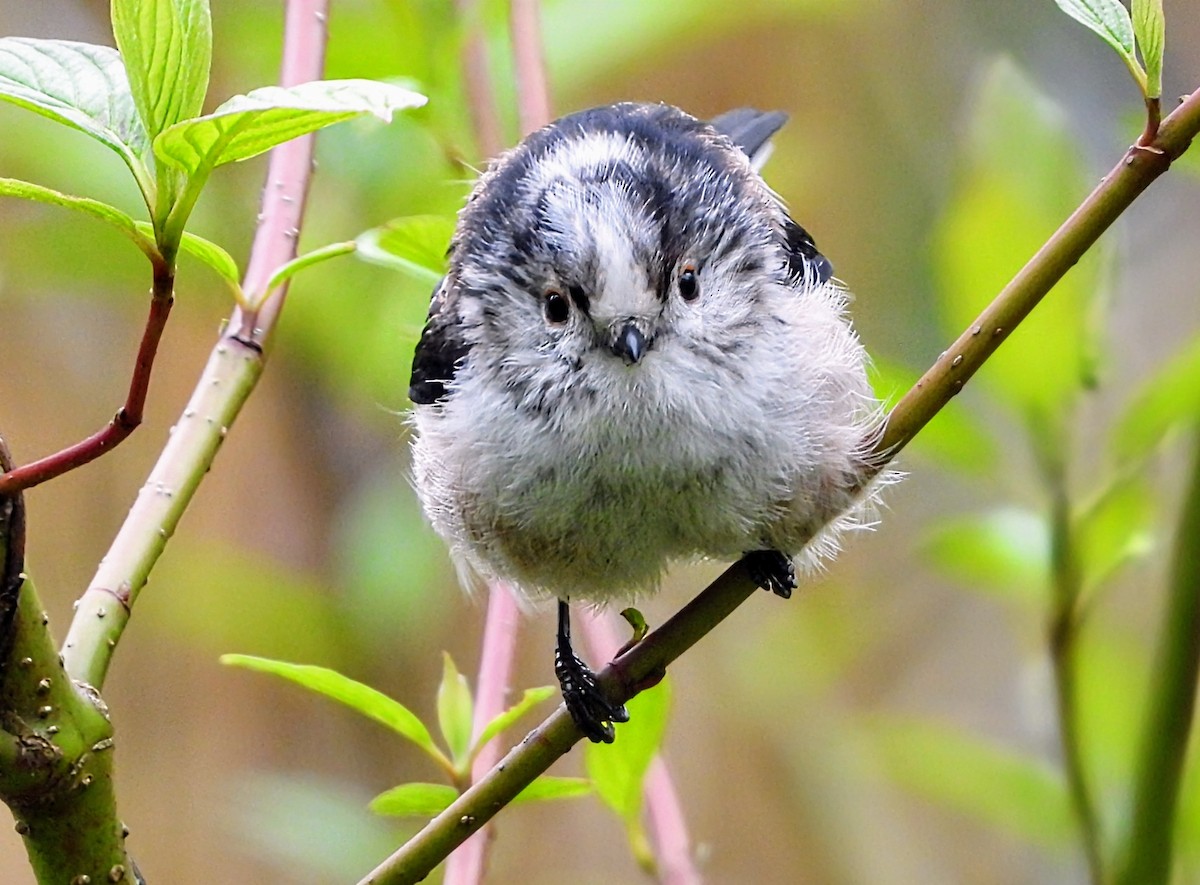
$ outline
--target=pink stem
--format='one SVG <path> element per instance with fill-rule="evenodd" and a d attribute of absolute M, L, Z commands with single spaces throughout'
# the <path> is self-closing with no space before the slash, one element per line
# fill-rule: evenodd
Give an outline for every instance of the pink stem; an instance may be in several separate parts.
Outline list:
<path fill-rule="evenodd" d="M 702 879 L 695 865 L 683 811 L 665 760 L 660 753 L 653 759 L 643 785 L 644 805 L 658 868 L 658 875 L 662 885 L 698 885 Z M 622 641 L 614 615 L 581 610 L 576 615 L 591 657 L 597 661 L 608 661 L 614 658 L 621 645 Z"/>
<path fill-rule="evenodd" d="M 512 589 L 501 581 L 489 584 L 489 598 L 478 677 L 472 733 L 475 740 L 490 721 L 504 710 L 519 627 L 519 610 Z M 443 885 L 472 885 L 482 881 L 492 829 L 489 825 L 479 830 L 468 839 L 447 859 Z M 498 734 L 478 754 L 472 767 L 472 783 L 492 768 L 500 760 L 501 748 Z"/>
<path fill-rule="evenodd" d="M 273 271 L 296 255 L 297 244 L 312 165 L 314 135 L 308 135 L 290 141 L 272 151 L 261 206 L 261 222 L 257 229 L 243 287 L 248 292 L 263 291 Z M 328 0 L 289 0 L 286 7 L 284 50 L 279 85 L 286 87 L 320 78 L 323 70 L 327 38 Z M 255 311 L 247 313 L 237 308 L 231 318 L 226 335 L 261 350 L 284 304 L 287 287 L 282 287 Z"/>
<path fill-rule="evenodd" d="M 503 709 L 516 641 L 519 614 L 511 587 L 495 581 L 489 587 L 489 601 L 477 687 L 473 733 L 477 737 L 485 725 Z M 549 121 L 549 97 L 541 50 L 537 0 L 512 0 L 510 32 L 515 60 L 518 96 L 518 112 L 523 133 L 528 133 Z M 464 64 L 469 100 L 480 147 L 488 157 L 501 150 L 499 126 L 489 79 L 485 45 L 474 26 L 465 48 Z M 477 885 L 483 878 L 492 830 L 488 825 L 467 839 L 446 861 L 444 885 Z M 472 782 L 488 771 L 500 758 L 498 734 L 477 757 L 472 769 Z M 475 0 L 456 0 L 460 16 L 475 13 Z"/>

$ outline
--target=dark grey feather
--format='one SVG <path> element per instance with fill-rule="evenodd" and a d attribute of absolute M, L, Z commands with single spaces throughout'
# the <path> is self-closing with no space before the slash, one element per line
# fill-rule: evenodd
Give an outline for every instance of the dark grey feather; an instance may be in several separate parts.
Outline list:
<path fill-rule="evenodd" d="M 787 122 L 788 114 L 778 111 L 765 112 L 749 107 L 731 110 L 711 120 L 710 124 L 719 132 L 727 137 L 754 161 L 772 137 Z"/>
<path fill-rule="evenodd" d="M 440 282 L 433 295 L 426 323 L 415 349 L 408 397 L 414 404 L 431 404 L 445 399 L 448 394 L 447 387 L 470 349 L 463 335 L 462 323 L 455 310 L 455 289 L 448 284 L 448 276 Z"/>

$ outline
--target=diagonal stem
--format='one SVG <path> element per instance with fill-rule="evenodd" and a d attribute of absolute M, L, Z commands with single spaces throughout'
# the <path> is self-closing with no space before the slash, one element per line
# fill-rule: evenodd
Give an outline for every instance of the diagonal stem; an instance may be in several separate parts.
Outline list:
<path fill-rule="evenodd" d="M 874 445 L 875 459 L 864 471 L 864 486 L 940 411 L 1050 289 L 1133 201 L 1181 155 L 1200 131 L 1200 93 L 1188 95 L 1162 125 L 1152 149 L 1133 147 L 970 327 L 899 402 L 888 417 L 886 428 Z M 391 885 L 421 881 L 443 859 L 582 737 L 562 706 L 484 777 L 369 875 L 359 885 Z M 663 625 L 603 670 L 597 677 L 615 701 L 623 702 L 715 627 L 757 591 L 743 560 L 733 565 Z"/>
<path fill-rule="evenodd" d="M 167 444 L 87 590 L 80 599 L 62 652 L 70 676 L 100 689 L 136 598 L 216 455 L 228 431 L 260 377 L 275 325 L 286 296 L 286 285 L 277 290 L 252 314 L 237 308 L 213 349 L 208 363 Z M 312 168 L 312 135 L 283 144 L 272 151 L 262 203 L 262 211 L 244 283 L 244 291 L 262 291 L 274 270 L 294 256 Z M 324 63 L 328 0 L 290 0 L 287 4 L 281 84 L 285 86 L 320 78 Z"/>
<path fill-rule="evenodd" d="M 0 476 L 0 496 L 9 495 L 47 481 L 92 461 L 114 448 L 130 435 L 142 423 L 151 374 L 158 347 L 173 303 L 174 279 L 174 266 L 159 255 L 152 259 L 154 269 L 150 307 L 125 402 L 105 427 L 81 441 L 58 452 L 17 468 L 11 469 Z"/>

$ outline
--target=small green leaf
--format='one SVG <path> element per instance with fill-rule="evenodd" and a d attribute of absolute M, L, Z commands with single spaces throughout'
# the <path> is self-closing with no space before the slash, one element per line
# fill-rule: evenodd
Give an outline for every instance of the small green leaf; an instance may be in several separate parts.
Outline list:
<path fill-rule="evenodd" d="M 149 149 L 149 139 L 135 106 L 120 55 L 113 48 L 77 42 L 9 37 L 0 39 L 0 99 L 21 106 L 85 133 L 116 152 L 133 172 L 145 196 L 152 193 L 152 182 L 141 158 Z"/>
<path fill-rule="evenodd" d="M 433 817 L 442 812 L 458 798 L 458 792 L 448 785 L 428 783 L 408 783 L 390 789 L 376 796 L 370 803 L 370 810 L 380 815 Z"/>
<path fill-rule="evenodd" d="M 868 729 L 884 770 L 896 783 L 946 806 L 1046 847 L 1064 849 L 1072 846 L 1076 831 L 1063 776 L 1044 762 L 988 742 L 954 727 L 933 722 L 889 720 L 872 724 Z"/>
<path fill-rule="evenodd" d="M 239 270 L 232 256 L 220 246 L 204 238 L 185 232 L 180 243 L 180 251 L 184 252 L 206 264 L 227 282 L 240 296 Z M 155 234 L 153 226 L 147 222 L 137 221 L 136 226 L 141 233 L 152 240 Z"/>
<path fill-rule="evenodd" d="M 580 797 L 592 793 L 592 784 L 585 778 L 540 775 L 512 800 L 512 805 L 524 804 L 529 802 Z"/>
<path fill-rule="evenodd" d="M 433 284 L 437 283 L 446 272 L 446 253 L 455 225 L 454 219 L 446 216 L 425 215 L 399 218 L 363 233 L 356 240 L 359 247 L 359 255 L 365 260 L 394 267 Z"/>
<path fill-rule="evenodd" d="M 1145 66 L 1147 85 L 1148 98 L 1160 98 L 1162 90 L 1162 69 L 1165 46 L 1165 21 L 1162 0 L 1132 0 L 1132 22 L 1136 42 Z"/>
<path fill-rule="evenodd" d="M 1200 411 L 1200 337 L 1196 337 L 1173 356 L 1147 381 L 1121 416 L 1112 437 L 1113 452 L 1119 462 L 1132 463 L 1148 456 L 1164 437 L 1182 424 L 1194 422 L 1196 414 Z"/>
<path fill-rule="evenodd" d="M 535 706 L 554 695 L 557 690 L 553 685 L 527 689 L 520 700 L 514 705 L 496 716 L 485 726 L 471 751 L 471 762 L 487 743 L 519 719 Z"/>
<path fill-rule="evenodd" d="M 1095 32 L 1118 53 L 1129 69 L 1142 90 L 1146 91 L 1145 73 L 1137 61 L 1134 51 L 1134 31 L 1129 12 L 1119 0 L 1055 0 L 1058 6 L 1067 14 Z"/>
<path fill-rule="evenodd" d="M 1004 508 L 986 514 L 962 516 L 937 527 L 924 544 L 924 552 L 941 572 L 970 589 L 1003 595 L 1038 605 L 1045 602 L 1050 560 L 1050 533 L 1045 518 L 1033 512 L 1014 508 Z"/>
<path fill-rule="evenodd" d="M 1155 547 L 1154 523 L 1156 500 L 1140 474 L 1118 480 L 1078 512 L 1073 532 L 1077 540 L 1084 577 L 1085 588 L 1091 592 L 1125 565 L 1149 554 Z"/>
<path fill-rule="evenodd" d="M 638 643 L 646 636 L 649 631 L 648 625 L 644 616 L 637 608 L 631 607 L 627 607 L 620 612 L 620 616 L 626 621 L 633 630 L 632 643 Z"/>
<path fill-rule="evenodd" d="M 257 305 L 274 291 L 302 270 L 336 257 L 352 253 L 357 249 L 355 242 L 348 241 L 328 245 L 301 255 L 283 264 L 271 275 L 262 292 L 256 293 L 251 299 L 252 304 Z"/>
<path fill-rule="evenodd" d="M 240 667 L 281 677 L 344 704 L 390 728 L 422 749 L 447 770 L 452 768 L 448 760 L 434 744 L 427 728 L 413 713 L 397 701 L 370 687 L 327 668 L 283 662 L 245 655 L 227 654 L 219 658 L 223 664 Z"/>
<path fill-rule="evenodd" d="M 600 797 L 627 825 L 637 820 L 641 808 L 644 777 L 651 761 L 659 749 L 665 731 L 670 701 L 669 681 L 664 678 L 660 683 L 635 697 L 627 705 L 631 721 L 619 726 L 615 742 L 610 745 L 589 743 L 585 748 L 585 762 L 588 775 Z"/>
<path fill-rule="evenodd" d="M 153 143 L 156 156 L 192 176 L 203 175 L 216 166 L 253 157 L 289 140 L 346 120 L 369 114 L 389 123 L 395 111 L 422 106 L 427 99 L 415 92 L 385 83 L 367 80 L 310 81 L 293 87 L 265 87 L 229 99 L 210 114 L 176 123 L 157 136 Z"/>
<path fill-rule="evenodd" d="M 207 90 L 211 61 L 212 39 L 208 0 L 113 0 L 111 13 L 114 35 L 124 63 L 133 97 L 144 125 L 152 138 L 173 124 L 200 114 Z"/>
<path fill-rule="evenodd" d="M 443 652 L 443 676 L 437 692 L 437 707 L 440 729 L 456 766 L 465 767 L 470 747 L 473 713 L 473 699 L 465 677 L 458 671 L 449 653 Z"/>
<path fill-rule="evenodd" d="M 107 204 L 92 199 L 69 195 L 32 183 L 14 179 L 0 178 L 0 196 L 13 196 L 71 209 L 93 217 L 112 225 L 134 242 L 142 252 L 152 259 L 158 255 L 151 230 L 148 235 L 144 229 L 150 227 L 135 220 L 120 210 Z"/>

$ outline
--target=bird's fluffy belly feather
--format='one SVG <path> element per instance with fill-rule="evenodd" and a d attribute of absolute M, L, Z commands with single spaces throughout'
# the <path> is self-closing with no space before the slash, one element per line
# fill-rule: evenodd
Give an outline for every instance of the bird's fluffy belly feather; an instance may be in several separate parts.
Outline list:
<path fill-rule="evenodd" d="M 820 525 L 852 504 L 860 450 L 873 420 L 859 343 L 843 320 L 844 296 L 832 285 L 803 293 L 785 292 L 776 307 L 782 322 L 767 324 L 755 337 L 752 353 L 740 353 L 728 369 L 695 359 L 680 343 L 664 342 L 635 367 L 600 353 L 550 388 L 560 395 L 550 408 L 515 409 L 512 399 L 490 389 L 472 398 L 471 366 L 462 369 L 462 388 L 445 403 L 417 408 L 414 468 L 425 509 L 458 560 L 485 576 L 506 578 L 531 595 L 551 594 L 598 600 L 654 589 L 669 559 L 702 556 L 733 558 L 751 549 L 772 548 L 798 555 Z M 820 353 L 793 344 L 805 338 L 830 342 Z M 848 519 L 824 533 L 828 542 Z"/>

